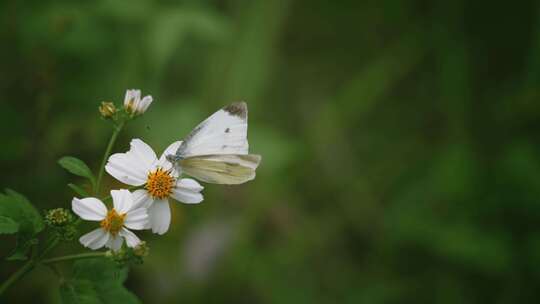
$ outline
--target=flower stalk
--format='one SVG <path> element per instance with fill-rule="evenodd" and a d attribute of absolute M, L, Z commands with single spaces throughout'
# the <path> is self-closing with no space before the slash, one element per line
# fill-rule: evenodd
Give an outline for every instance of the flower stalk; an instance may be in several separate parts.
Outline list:
<path fill-rule="evenodd" d="M 52 264 L 65 261 L 76 260 L 83 259 L 100 257 L 104 257 L 105 256 L 105 252 L 91 252 L 89 253 L 84 253 L 69 255 L 58 257 L 46 259 L 41 262 L 43 264 Z"/>
<path fill-rule="evenodd" d="M 101 181 L 103 176 L 104 170 L 107 160 L 110 155 L 112 148 L 114 145 L 118 136 L 124 125 L 124 121 L 122 121 L 116 125 L 115 126 L 112 134 L 104 154 L 103 157 L 100 167 L 95 187 L 94 192 L 94 194 L 98 195 L 100 191 Z"/>
<path fill-rule="evenodd" d="M 11 285 L 23 277 L 27 273 L 31 271 L 36 265 L 41 264 L 46 265 L 66 261 L 101 257 L 105 257 L 105 252 L 92 252 L 90 253 L 85 253 L 69 255 L 47 259 L 44 259 L 40 261 L 31 260 L 27 261 L 24 265 L 9 277 L 0 287 L 0 295 L 4 293 Z M 47 252 L 54 247 L 58 243 L 53 241 L 50 246 L 47 247 L 49 250 L 45 250 L 39 257 L 43 257 Z"/>

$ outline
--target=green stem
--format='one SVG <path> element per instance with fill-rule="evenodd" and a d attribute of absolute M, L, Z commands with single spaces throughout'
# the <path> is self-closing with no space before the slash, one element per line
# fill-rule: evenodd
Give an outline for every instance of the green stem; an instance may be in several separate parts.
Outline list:
<path fill-rule="evenodd" d="M 34 262 L 33 260 L 29 260 L 19 269 L 14 273 L 5 281 L 4 281 L 0 287 L 0 295 L 4 293 L 10 286 L 21 278 L 35 266 Z"/>
<path fill-rule="evenodd" d="M 60 241 L 57 237 L 54 237 L 49 243 L 43 251 L 39 256 L 37 259 L 37 261 L 39 261 L 43 259 L 47 253 L 53 249 Z"/>
<path fill-rule="evenodd" d="M 0 287 L 0 295 L 15 282 L 22 278 L 25 274 L 32 270 L 39 261 L 51 250 L 59 243 L 59 238 L 53 238 L 49 240 L 47 245 L 41 254 L 37 257 L 33 255 L 31 259 L 26 263 L 18 270 L 9 277 Z"/>
<path fill-rule="evenodd" d="M 65 261 L 82 259 L 100 257 L 102 257 L 106 254 L 102 252 L 93 252 L 89 253 L 84 253 L 69 255 L 58 257 L 43 260 L 41 263 L 46 264 L 50 264 Z"/>
<path fill-rule="evenodd" d="M 103 157 L 99 171 L 94 191 L 94 194 L 98 195 L 100 190 L 101 181 L 103 176 L 105 166 L 107 161 L 118 135 L 122 129 L 124 125 L 123 121 L 116 125 L 115 127 L 112 134 Z"/>

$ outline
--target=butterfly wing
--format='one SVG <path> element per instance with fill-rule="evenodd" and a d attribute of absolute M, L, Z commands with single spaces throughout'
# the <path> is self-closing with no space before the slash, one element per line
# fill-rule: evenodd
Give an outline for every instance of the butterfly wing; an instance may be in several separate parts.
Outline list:
<path fill-rule="evenodd" d="M 261 159 L 261 155 L 247 154 L 230 154 L 226 155 L 220 154 L 208 155 L 190 157 L 180 160 L 180 166 L 185 173 L 201 181 L 211 183 L 232 185 L 244 183 L 255 178 L 255 171 L 259 164 Z"/>
<path fill-rule="evenodd" d="M 175 155 L 183 172 L 201 181 L 220 184 L 240 184 L 255 178 L 255 170 L 259 164 L 261 159 L 259 155 L 248 155 L 247 126 L 248 113 L 246 102 L 238 102 L 227 106 L 216 112 L 201 123 L 186 137 L 178 149 Z"/>
<path fill-rule="evenodd" d="M 248 154 L 247 127 L 248 129 L 247 121 L 248 117 L 247 106 L 245 102 L 238 102 L 227 106 L 216 112 L 201 123 L 186 137 L 176 152 L 176 158 L 181 159 L 201 155 L 245 154 Z"/>

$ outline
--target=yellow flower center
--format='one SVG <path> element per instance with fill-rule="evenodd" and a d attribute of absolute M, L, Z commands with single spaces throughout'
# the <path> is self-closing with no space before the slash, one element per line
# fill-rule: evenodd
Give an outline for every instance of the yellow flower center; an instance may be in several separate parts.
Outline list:
<path fill-rule="evenodd" d="M 100 222 L 100 226 L 105 230 L 112 234 L 114 236 L 116 236 L 123 226 L 126 214 L 118 214 L 114 208 L 110 210 L 109 210 L 105 219 L 104 219 Z"/>
<path fill-rule="evenodd" d="M 169 172 L 159 168 L 158 169 L 148 174 L 146 185 L 145 184 L 145 189 L 149 192 L 152 197 L 159 199 L 167 198 L 172 192 L 174 184 L 174 179 Z"/>

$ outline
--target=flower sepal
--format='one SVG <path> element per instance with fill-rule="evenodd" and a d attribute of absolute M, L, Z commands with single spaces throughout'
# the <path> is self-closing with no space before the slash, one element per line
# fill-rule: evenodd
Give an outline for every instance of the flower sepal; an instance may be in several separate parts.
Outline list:
<path fill-rule="evenodd" d="M 148 256 L 149 252 L 149 247 L 145 241 L 141 241 L 138 245 L 132 248 L 127 246 L 123 245 L 121 249 L 117 250 L 118 251 L 109 250 L 105 253 L 105 257 L 106 257 L 113 261 L 119 266 L 123 267 L 124 266 L 136 265 L 140 265 L 144 263 L 144 258 Z"/>

